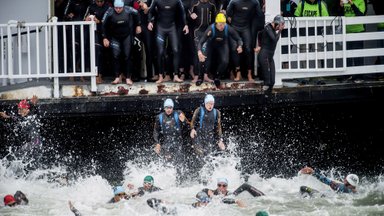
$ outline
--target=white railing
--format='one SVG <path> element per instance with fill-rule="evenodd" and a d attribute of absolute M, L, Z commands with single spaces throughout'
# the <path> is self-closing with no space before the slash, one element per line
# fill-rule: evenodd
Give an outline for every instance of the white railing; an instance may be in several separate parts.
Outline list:
<path fill-rule="evenodd" d="M 383 61 L 380 65 L 376 65 L 366 60 L 362 66 L 347 66 L 347 59 L 359 57 L 368 58 L 380 56 L 384 56 L 384 48 L 377 46 L 377 41 L 384 41 L 384 32 L 376 31 L 376 24 L 384 22 L 384 16 L 366 16 L 364 17 L 312 17 L 286 18 L 286 35 L 282 35 L 275 53 L 276 75 L 276 85 L 281 85 L 283 79 L 344 75 L 377 73 L 384 73 L 384 68 Z M 359 33 L 346 33 L 346 26 L 351 24 L 373 24 L 369 30 Z M 347 50 L 347 42 L 352 42 L 354 41 L 364 41 L 365 45 L 362 49 Z M 368 48 L 367 43 L 370 43 Z"/>
<path fill-rule="evenodd" d="M 22 23 L 15 21 L 10 21 L 5 25 L 0 25 L 1 54 L 0 63 L 0 77 L 3 85 L 14 84 L 18 82 L 36 78 L 48 78 L 53 79 L 53 93 L 55 98 L 60 97 L 59 78 L 82 77 L 91 77 L 91 91 L 97 91 L 96 81 L 97 71 L 95 61 L 95 30 L 96 26 L 93 21 L 75 22 L 57 22 L 57 18 L 53 17 L 51 22 L 41 23 Z"/>

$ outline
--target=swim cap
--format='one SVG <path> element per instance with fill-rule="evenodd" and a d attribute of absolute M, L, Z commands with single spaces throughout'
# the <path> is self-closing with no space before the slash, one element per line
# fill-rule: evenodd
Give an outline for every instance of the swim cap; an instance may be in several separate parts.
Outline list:
<path fill-rule="evenodd" d="M 215 20 L 216 23 L 226 23 L 226 18 L 224 14 L 222 13 L 218 13 Z"/>
<path fill-rule="evenodd" d="M 255 216 L 269 216 L 269 214 L 265 211 L 258 211 Z"/>
<path fill-rule="evenodd" d="M 284 17 L 280 16 L 282 15 L 277 15 L 276 17 L 275 15 L 273 22 L 278 25 L 280 24 L 284 24 L 285 22 Z"/>
<path fill-rule="evenodd" d="M 227 186 L 228 184 L 228 180 L 225 178 L 218 178 L 217 180 L 217 184 L 222 183 L 226 184 Z"/>
<path fill-rule="evenodd" d="M 205 104 L 209 102 L 213 102 L 214 104 L 215 100 L 214 97 L 210 94 L 209 94 L 205 96 L 204 103 Z"/>
<path fill-rule="evenodd" d="M 173 108 L 174 107 L 174 103 L 173 100 L 168 98 L 168 100 L 167 98 L 164 102 L 164 106 L 163 104 L 164 108 L 167 107 L 172 107 Z"/>
<path fill-rule="evenodd" d="M 6 205 L 11 205 L 15 203 L 16 202 L 15 198 L 11 195 L 6 195 L 4 198 L 4 205 L 5 205 L 8 206 Z"/>
<path fill-rule="evenodd" d="M 21 101 L 18 103 L 18 108 L 21 109 L 29 109 L 30 107 L 30 106 L 27 100 L 25 99 Z"/>
<path fill-rule="evenodd" d="M 196 194 L 196 198 L 199 202 L 208 203 L 210 202 L 210 199 L 208 195 L 206 195 L 208 194 L 202 191 L 201 191 Z"/>
<path fill-rule="evenodd" d="M 125 191 L 123 187 L 121 186 L 117 186 L 115 187 L 114 187 L 113 191 L 115 196 L 116 195 L 117 195 L 121 193 L 125 193 Z"/>
<path fill-rule="evenodd" d="M 154 183 L 154 178 L 151 176 L 149 175 L 144 178 L 144 183 L 150 183 L 152 186 Z"/>
<path fill-rule="evenodd" d="M 349 174 L 348 176 L 347 174 L 346 180 L 349 184 L 355 187 L 358 185 L 359 181 L 359 179 L 357 175 L 353 174 Z"/>
<path fill-rule="evenodd" d="M 115 0 L 114 3 L 114 7 L 124 7 L 124 3 L 123 0 Z"/>

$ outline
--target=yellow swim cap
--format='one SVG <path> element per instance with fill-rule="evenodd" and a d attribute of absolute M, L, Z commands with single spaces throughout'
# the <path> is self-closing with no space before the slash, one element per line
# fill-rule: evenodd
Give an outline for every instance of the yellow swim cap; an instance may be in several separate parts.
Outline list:
<path fill-rule="evenodd" d="M 222 13 L 218 13 L 215 20 L 216 23 L 226 23 L 226 18 L 224 14 Z"/>

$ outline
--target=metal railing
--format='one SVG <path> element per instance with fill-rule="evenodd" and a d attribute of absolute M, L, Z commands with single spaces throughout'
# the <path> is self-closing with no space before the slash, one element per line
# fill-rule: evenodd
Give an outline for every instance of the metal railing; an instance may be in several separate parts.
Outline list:
<path fill-rule="evenodd" d="M 359 74 L 380 73 L 384 72 L 384 68 L 383 61 L 380 65 L 376 65 L 366 60 L 362 66 L 348 65 L 346 60 L 356 58 L 367 58 L 380 56 L 384 56 L 384 48 L 377 45 L 379 41 L 384 41 L 384 31 L 379 31 L 374 27 L 360 33 L 346 33 L 346 25 L 357 24 L 364 24 L 367 28 L 367 24 L 376 24 L 384 22 L 384 16 L 365 16 L 363 17 L 308 17 L 286 18 L 286 29 L 280 40 L 275 53 L 276 75 L 276 85 L 281 85 L 283 79 L 318 77 Z M 366 44 L 360 49 L 348 49 L 347 42 L 356 42 L 361 41 Z M 370 43 L 370 46 L 365 45 Z"/>
<path fill-rule="evenodd" d="M 3 79 L 2 85 L 15 84 L 15 80 L 24 80 L 44 78 L 48 78 L 53 79 L 53 94 L 55 98 L 60 98 L 59 78 L 82 77 L 91 77 L 91 91 L 97 91 L 96 81 L 97 71 L 95 61 L 95 22 L 91 21 L 75 22 L 57 22 L 57 18 L 53 17 L 50 22 L 42 23 L 25 23 L 14 21 L 9 21 L 8 24 L 0 25 L 1 58 L 0 59 L 0 79 Z"/>

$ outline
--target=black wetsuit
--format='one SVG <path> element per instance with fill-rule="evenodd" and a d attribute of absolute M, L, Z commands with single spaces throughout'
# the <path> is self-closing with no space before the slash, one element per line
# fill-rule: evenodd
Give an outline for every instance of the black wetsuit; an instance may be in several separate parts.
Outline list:
<path fill-rule="evenodd" d="M 275 83 L 275 64 L 273 58 L 277 43 L 280 37 L 280 31 L 276 33 L 271 23 L 270 23 L 266 25 L 264 30 L 259 33 L 259 37 L 258 38 L 261 49 L 258 55 L 258 61 L 260 65 L 261 71 L 262 76 L 264 81 L 264 85 L 269 86 L 271 89 Z"/>
<path fill-rule="evenodd" d="M 95 3 L 88 7 L 87 11 L 84 18 L 85 18 L 90 15 L 93 15 L 101 22 L 97 23 L 95 35 L 95 39 L 96 57 L 96 64 L 98 68 L 98 72 L 100 73 L 100 72 L 104 71 L 103 64 L 102 65 L 104 54 L 103 56 L 104 50 L 102 32 L 102 21 L 103 17 L 106 12 L 110 7 L 105 3 L 104 3 L 102 7 L 100 7 Z"/>
<path fill-rule="evenodd" d="M 194 63 L 195 75 L 200 75 L 201 67 L 200 69 L 201 64 L 199 64 L 198 55 L 197 57 L 198 44 L 201 38 L 203 37 L 204 33 L 207 29 L 210 24 L 214 23 L 215 18 L 217 9 L 216 8 L 215 4 L 214 4 L 209 0 L 205 2 L 199 0 L 192 6 L 191 11 L 191 13 L 195 13 L 198 17 L 196 19 L 191 21 L 193 25 L 194 50 L 193 54 L 194 53 L 193 57 Z"/>
<path fill-rule="evenodd" d="M 238 32 L 244 43 L 243 52 L 246 59 L 246 66 L 248 70 L 252 69 L 253 65 L 253 45 L 255 41 L 255 36 L 252 36 L 252 29 L 257 27 L 252 26 L 257 24 L 254 19 L 256 17 L 261 17 L 263 16 L 259 2 L 256 0 L 231 0 L 227 8 L 227 16 L 231 18 L 231 26 Z M 240 59 L 238 54 L 233 55 L 235 67 L 240 67 Z M 232 52 L 236 53 L 234 49 L 236 47 L 232 45 Z"/>
<path fill-rule="evenodd" d="M 148 21 L 156 24 L 155 28 L 156 30 L 157 57 L 157 65 L 159 69 L 159 73 L 164 76 L 164 61 L 165 47 L 164 47 L 167 37 L 169 38 L 172 49 L 173 55 L 173 73 L 178 74 L 180 58 L 179 49 L 179 40 L 177 31 L 176 26 L 176 20 L 181 21 L 180 26 L 186 26 L 186 18 L 183 5 L 180 0 L 153 0 L 148 13 Z"/>
<path fill-rule="evenodd" d="M 162 190 L 161 188 L 154 186 L 153 186 L 147 190 L 144 189 L 144 187 L 139 187 L 138 190 L 137 194 L 133 195 L 133 197 L 139 196 L 140 197 L 144 195 L 146 193 L 150 193 Z"/>
<path fill-rule="evenodd" d="M 80 63 L 81 50 L 81 46 L 84 46 L 84 44 L 81 44 L 81 34 L 80 25 L 74 25 L 74 40 L 72 32 L 73 31 L 72 26 L 66 26 L 67 54 L 67 59 L 68 71 L 71 72 L 76 71 L 76 64 Z M 69 0 L 64 12 L 64 19 L 67 21 L 83 21 L 88 7 L 91 3 L 87 0 Z M 72 49 L 73 45 L 72 43 L 73 39 L 74 41 L 75 50 Z M 73 62 L 73 56 L 75 56 L 75 62 Z M 70 17 L 69 14 L 73 14 L 73 17 Z M 89 30 L 85 27 L 85 31 Z M 89 64 L 85 65 L 89 67 Z M 89 50 L 88 48 L 84 50 Z M 75 68 L 73 67 L 75 64 Z"/>
<path fill-rule="evenodd" d="M 131 49 L 133 42 L 136 27 L 140 26 L 140 18 L 138 12 L 134 8 L 125 5 L 123 11 L 119 14 L 113 9 L 115 8 L 110 8 L 105 14 L 103 18 L 102 25 L 102 33 L 103 39 L 107 37 L 110 41 L 110 47 L 112 48 L 115 77 L 119 77 L 121 71 L 119 57 L 123 51 L 124 55 L 125 70 L 127 78 L 131 78 L 131 64 L 130 57 Z"/>
<path fill-rule="evenodd" d="M 207 41 L 206 50 L 206 54 L 207 58 L 205 63 L 201 63 L 202 70 L 199 74 L 199 79 L 203 79 L 203 73 L 206 73 L 206 70 L 212 70 L 211 66 L 214 62 L 218 65 L 215 71 L 214 75 L 217 80 L 222 74 L 224 74 L 226 69 L 229 62 L 229 38 L 232 38 L 236 43 L 236 47 L 243 45 L 243 41 L 235 30 L 230 26 L 226 24 L 226 25 L 223 31 L 219 31 L 216 27 L 215 24 L 211 24 L 206 30 L 199 42 L 197 46 L 197 50 L 202 50 L 203 44 Z"/>
<path fill-rule="evenodd" d="M 215 196 L 219 195 L 223 195 L 222 202 L 226 204 L 232 204 L 236 203 L 235 199 L 233 198 L 225 197 L 231 195 L 232 195 L 236 196 L 240 194 L 244 191 L 248 191 L 253 197 L 261 196 L 265 195 L 265 194 L 254 187 L 246 183 L 244 183 L 240 186 L 232 193 L 228 191 L 227 192 L 226 194 L 222 194 L 217 190 L 219 189 L 213 190 L 211 190 Z M 206 188 L 202 190 L 202 191 L 208 194 L 208 191 L 211 189 Z"/>

